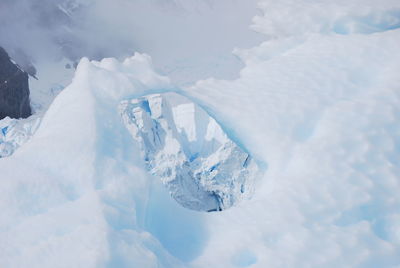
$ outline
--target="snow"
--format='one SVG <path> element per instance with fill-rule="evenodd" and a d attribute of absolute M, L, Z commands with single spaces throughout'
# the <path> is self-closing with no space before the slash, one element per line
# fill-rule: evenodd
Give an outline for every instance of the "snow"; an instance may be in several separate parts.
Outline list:
<path fill-rule="evenodd" d="M 325 22 L 312 13 L 316 5 L 327 12 L 344 12 L 343 16 L 350 16 L 358 10 L 354 7 L 349 14 L 346 10 L 330 9 L 328 1 L 319 4 L 315 1 L 304 1 L 280 2 L 264 1 L 261 6 L 265 5 L 265 15 L 254 27 L 276 37 L 255 48 L 236 52 L 247 63 L 238 80 L 228 81 L 209 79 L 187 89 L 187 93 L 198 102 L 207 106 L 224 125 L 235 126 L 235 134 L 253 154 L 268 163 L 268 171 L 252 200 L 221 215 L 211 215 L 207 223 L 211 231 L 209 243 L 203 254 L 194 262 L 196 267 L 212 267 L 220 265 L 221 260 L 234 260 L 225 267 L 241 265 L 236 258 L 247 251 L 249 265 L 256 267 L 390 267 L 400 265 L 399 245 L 395 229 L 398 224 L 393 217 L 399 216 L 399 194 L 400 186 L 398 158 L 399 149 L 399 51 L 400 31 L 389 27 L 378 32 L 338 34 L 333 31 L 321 32 L 312 28 L 297 29 L 312 20 L 312 25 Z M 393 14 L 392 4 L 398 3 L 388 1 L 386 5 L 379 3 L 379 12 Z M 324 20 L 336 21 L 328 14 L 321 13 Z M 296 23 L 287 22 L 288 18 L 299 19 Z"/>
<path fill-rule="evenodd" d="M 91 63 L 84 58 L 80 63 L 72 83 L 58 95 L 46 113 L 39 128 L 31 140 L 23 146 L 11 157 L 2 159 L 0 164 L 1 176 L 0 205 L 2 212 L 0 219 L 0 266 L 9 267 L 74 267 L 78 266 L 93 267 L 108 264 L 148 267 L 175 267 L 179 261 L 175 260 L 145 228 L 144 215 L 152 211 L 147 209 L 150 187 L 153 181 L 142 169 L 136 156 L 135 149 L 118 113 L 117 106 L 125 95 L 141 93 L 149 85 L 167 88 L 168 80 L 146 70 L 149 58 L 138 54 L 121 64 L 112 59 Z M 145 72 L 135 73 L 141 65 Z M 123 74 L 131 67 L 131 74 Z"/>
<path fill-rule="evenodd" d="M 393 0 L 387 0 L 380 2 L 372 0 L 354 0 L 350 1 L 342 0 L 333 1 L 323 0 L 321 1 L 309 0 L 298 1 L 294 0 L 272 1 L 265 0 L 260 2 L 259 5 L 263 12 L 263 16 L 256 16 L 253 20 L 254 22 L 253 29 L 266 35 L 273 38 L 287 37 L 312 33 L 329 34 L 333 33 L 342 34 L 367 34 L 400 28 L 400 5 L 399 1 Z"/>
<path fill-rule="evenodd" d="M 31 140 L 21 147 L 10 157 L 0 159 L 0 267 L 345 267 L 396 267 L 400 265 L 400 169 L 400 94 L 400 64 L 398 19 L 399 1 L 371 1 L 263 1 L 259 3 L 264 13 L 255 18 L 253 28 L 267 35 L 265 42 L 256 47 L 234 52 L 246 63 L 238 79 L 232 80 L 206 79 L 179 91 L 215 119 L 230 139 L 265 164 L 267 169 L 251 199 L 237 203 L 229 209 L 215 213 L 197 212 L 183 208 L 170 196 L 158 177 L 149 176 L 140 154 L 141 150 L 126 128 L 118 110 L 121 101 L 176 90 L 167 79 L 155 73 L 149 56 L 137 54 L 123 62 L 108 58 L 99 62 L 81 61 L 71 84 L 56 97 Z M 210 126 L 207 130 L 211 136 L 216 126 Z M 155 109 L 153 114 L 160 115 L 160 110 Z"/>

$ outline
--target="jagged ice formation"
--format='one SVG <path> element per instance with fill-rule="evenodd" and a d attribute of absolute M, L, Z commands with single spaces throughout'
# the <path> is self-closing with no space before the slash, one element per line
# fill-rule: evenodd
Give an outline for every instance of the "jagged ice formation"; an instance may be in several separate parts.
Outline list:
<path fill-rule="evenodd" d="M 140 142 L 148 170 L 153 174 L 158 175 L 169 190 L 172 196 L 183 206 L 192 209 L 202 211 L 218 211 L 226 209 L 232 206 L 238 201 L 252 193 L 254 185 L 259 169 L 252 157 L 229 138 L 216 121 L 197 105 L 186 98 L 175 93 L 167 93 L 163 94 L 154 94 L 123 102 L 120 106 L 121 113 L 124 119 L 125 124 L 135 139 Z"/>

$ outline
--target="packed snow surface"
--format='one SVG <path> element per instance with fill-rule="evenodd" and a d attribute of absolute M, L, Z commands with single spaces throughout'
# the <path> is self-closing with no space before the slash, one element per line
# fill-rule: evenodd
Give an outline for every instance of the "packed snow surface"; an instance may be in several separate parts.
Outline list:
<path fill-rule="evenodd" d="M 159 176 L 168 188 L 172 196 L 183 206 L 192 209 L 202 211 L 220 211 L 228 208 L 245 197 L 252 193 L 259 169 L 252 157 L 231 140 L 215 120 L 211 117 L 200 107 L 186 98 L 175 93 L 167 93 L 163 94 L 155 94 L 122 102 L 120 108 L 126 126 L 137 141 L 141 143 L 144 158 L 150 172 Z"/>
<path fill-rule="evenodd" d="M 252 156 L 266 164 L 267 170 L 254 191 L 253 197 L 218 213 L 197 212 L 184 208 L 173 199 L 157 177 L 149 175 L 143 162 L 139 145 L 132 137 L 119 113 L 118 107 L 122 101 L 173 89 L 168 79 L 155 73 L 149 56 L 138 54 L 122 62 L 111 59 L 94 62 L 83 59 L 78 66 L 73 82 L 55 98 L 33 137 L 10 157 L 0 158 L 0 267 L 300 267 L 399 267 L 400 261 L 400 30 L 398 23 L 400 4 L 398 0 L 366 1 L 290 0 L 279 1 L 261 0 L 260 5 L 264 14 L 255 18 L 253 28 L 267 35 L 266 41 L 256 47 L 235 52 L 246 64 L 237 80 L 208 79 L 182 89 L 181 93 L 206 110 L 223 128 L 232 140 L 246 148 Z"/>

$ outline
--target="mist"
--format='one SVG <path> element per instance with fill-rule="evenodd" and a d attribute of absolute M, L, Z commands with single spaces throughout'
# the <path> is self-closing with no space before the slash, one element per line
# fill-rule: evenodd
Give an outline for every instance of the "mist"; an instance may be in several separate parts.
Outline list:
<path fill-rule="evenodd" d="M 211 76 L 218 78 L 233 78 L 241 67 L 241 63 L 231 53 L 234 48 L 245 48 L 254 46 L 261 42 L 263 37 L 249 29 L 253 16 L 257 14 L 256 0 L 118 0 L 114 1 L 104 0 L 2 0 L 0 4 L 0 43 L 21 66 L 35 65 L 38 61 L 47 60 L 57 61 L 63 58 L 76 62 L 82 57 L 88 57 L 96 60 L 106 57 L 124 58 L 136 52 L 148 53 L 152 57 L 156 68 L 162 73 L 169 75 L 180 83 L 186 83 Z M 222 62 L 230 62 L 222 68 Z"/>

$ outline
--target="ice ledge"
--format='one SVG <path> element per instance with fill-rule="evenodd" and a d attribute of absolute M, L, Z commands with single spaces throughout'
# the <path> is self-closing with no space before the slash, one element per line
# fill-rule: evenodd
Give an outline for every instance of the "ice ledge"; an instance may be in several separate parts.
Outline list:
<path fill-rule="evenodd" d="M 200 211 L 220 211 L 229 208 L 244 198 L 251 196 L 254 188 L 254 183 L 259 172 L 259 167 L 251 156 L 230 139 L 217 122 L 200 107 L 186 98 L 175 93 L 165 93 L 149 95 L 122 102 L 120 106 L 120 112 L 124 122 L 134 139 L 141 144 L 142 152 L 147 168 L 151 173 L 160 177 L 169 190 L 173 198 L 184 207 Z"/>

